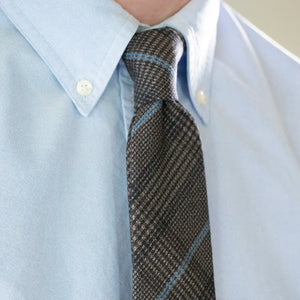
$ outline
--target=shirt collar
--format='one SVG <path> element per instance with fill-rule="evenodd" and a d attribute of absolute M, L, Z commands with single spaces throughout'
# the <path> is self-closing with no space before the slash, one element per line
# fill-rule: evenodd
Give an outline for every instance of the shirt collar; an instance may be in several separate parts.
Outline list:
<path fill-rule="evenodd" d="M 24 36 L 48 66 L 71 98 L 80 113 L 84 116 L 88 116 L 100 98 L 128 43 L 139 27 L 140 23 L 133 17 L 112 0 L 72 0 L 65 0 L 52 2 L 41 0 L 1 0 L 1 8 Z M 180 31 L 186 39 L 187 47 L 188 84 L 191 99 L 202 120 L 207 123 L 209 116 L 209 100 L 207 105 L 199 104 L 197 93 L 202 90 L 209 98 L 210 77 L 214 52 L 216 33 L 216 28 L 219 11 L 219 0 L 193 0 L 176 14 L 155 27 L 170 26 Z M 85 96 L 78 94 L 76 86 L 82 80 L 87 80 L 92 83 L 93 88 L 90 94 Z"/>
<path fill-rule="evenodd" d="M 187 49 L 187 79 L 190 96 L 194 107 L 204 123 L 207 123 L 209 119 L 210 97 L 210 85 L 216 39 L 217 23 L 219 15 L 220 4 L 220 0 L 192 0 L 176 14 L 162 23 L 158 25 L 160 27 L 167 26 L 175 28 L 182 33 L 186 41 Z M 203 99 L 202 92 L 205 96 L 206 100 Z"/>

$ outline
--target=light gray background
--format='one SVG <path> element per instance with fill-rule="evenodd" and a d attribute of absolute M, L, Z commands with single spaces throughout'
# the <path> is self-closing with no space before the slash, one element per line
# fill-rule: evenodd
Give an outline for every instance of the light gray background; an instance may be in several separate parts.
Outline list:
<path fill-rule="evenodd" d="M 224 0 L 228 4 L 272 38 L 284 47 L 297 56 L 300 57 L 300 0 Z"/>

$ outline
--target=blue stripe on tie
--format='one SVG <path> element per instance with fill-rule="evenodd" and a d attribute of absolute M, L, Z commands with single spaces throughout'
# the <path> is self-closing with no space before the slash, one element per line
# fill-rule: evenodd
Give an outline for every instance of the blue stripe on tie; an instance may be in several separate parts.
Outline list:
<path fill-rule="evenodd" d="M 135 132 L 139 129 L 139 127 L 146 123 L 153 115 L 155 113 L 162 107 L 162 100 L 159 100 L 155 102 L 146 112 L 133 127 L 131 131 L 131 136 L 133 136 Z"/>
<path fill-rule="evenodd" d="M 206 235 L 209 231 L 209 222 L 207 221 L 199 234 L 196 238 L 193 244 L 189 250 L 182 264 L 174 274 L 167 285 L 163 291 L 157 299 L 158 300 L 162 300 L 166 298 L 171 290 L 184 273 L 190 262 L 198 248 L 201 243 Z"/>
<path fill-rule="evenodd" d="M 140 53 L 125 53 L 124 55 L 125 59 L 139 60 L 143 60 L 156 63 L 160 65 L 166 69 L 171 73 L 173 74 L 174 72 L 174 70 L 172 66 L 164 60 L 158 57 L 151 55 Z"/>

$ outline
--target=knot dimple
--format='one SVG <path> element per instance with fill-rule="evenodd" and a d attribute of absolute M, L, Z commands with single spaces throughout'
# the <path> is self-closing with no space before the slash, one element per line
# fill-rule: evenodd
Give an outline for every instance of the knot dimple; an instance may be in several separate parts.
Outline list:
<path fill-rule="evenodd" d="M 177 65 L 183 53 L 185 45 L 184 39 L 179 32 L 171 28 L 166 28 L 154 29 L 135 34 L 128 45 L 123 55 L 123 59 L 130 75 L 135 84 L 135 100 L 140 103 L 147 102 L 159 99 L 166 99 L 176 97 L 176 87 Z"/>

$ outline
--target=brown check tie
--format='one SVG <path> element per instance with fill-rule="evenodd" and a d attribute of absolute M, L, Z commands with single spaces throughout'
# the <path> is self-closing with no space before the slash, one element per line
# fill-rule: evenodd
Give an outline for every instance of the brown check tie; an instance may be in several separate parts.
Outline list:
<path fill-rule="evenodd" d="M 204 167 L 200 140 L 197 128 L 191 116 L 177 100 L 176 84 L 177 66 L 185 47 L 184 39 L 179 32 L 170 28 L 150 30 L 135 34 L 124 53 L 123 58 L 129 73 L 135 84 L 134 97 L 135 103 L 134 114 L 130 127 L 127 146 L 127 174 L 133 268 L 133 299 L 215 299 L 212 257 Z"/>

